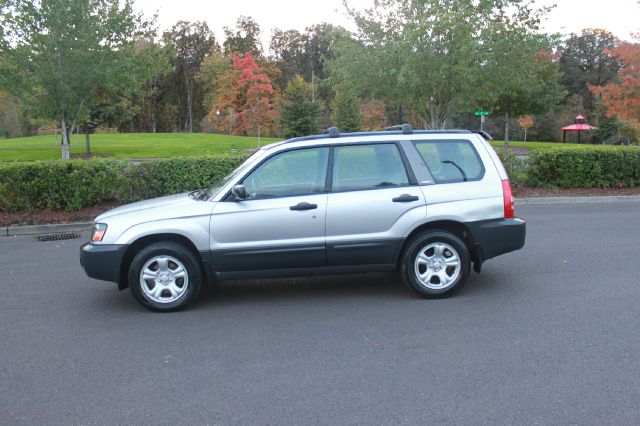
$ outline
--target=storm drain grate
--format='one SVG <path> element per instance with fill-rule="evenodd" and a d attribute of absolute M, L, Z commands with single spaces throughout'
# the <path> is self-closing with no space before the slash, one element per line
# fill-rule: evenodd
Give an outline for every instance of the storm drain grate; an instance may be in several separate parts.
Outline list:
<path fill-rule="evenodd" d="M 66 240 L 77 239 L 81 237 L 80 233 L 76 232 L 68 232 L 66 233 L 60 233 L 45 235 L 41 235 L 36 237 L 38 241 L 43 242 L 55 241 Z"/>

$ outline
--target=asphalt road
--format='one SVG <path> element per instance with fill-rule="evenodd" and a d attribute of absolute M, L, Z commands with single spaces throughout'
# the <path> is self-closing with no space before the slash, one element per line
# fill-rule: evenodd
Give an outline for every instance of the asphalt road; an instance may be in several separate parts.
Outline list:
<path fill-rule="evenodd" d="M 457 296 L 442 300 L 420 300 L 393 273 L 308 279 L 229 282 L 209 292 L 190 310 L 173 314 L 152 314 L 137 305 L 128 291 L 118 292 L 115 285 L 87 279 L 78 265 L 78 241 L 40 243 L 32 237 L 0 237 L 0 424 L 422 424 L 427 423 L 450 424 L 640 424 L 640 204 L 603 205 L 521 206 L 517 212 L 528 220 L 528 240 L 523 250 L 489 261 Z"/>

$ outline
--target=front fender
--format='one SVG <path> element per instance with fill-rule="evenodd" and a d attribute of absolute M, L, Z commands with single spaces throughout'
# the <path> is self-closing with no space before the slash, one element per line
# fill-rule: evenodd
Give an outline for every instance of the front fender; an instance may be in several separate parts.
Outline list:
<path fill-rule="evenodd" d="M 175 234 L 183 236 L 192 242 L 200 252 L 209 250 L 209 230 L 210 214 L 205 215 L 159 220 L 136 224 L 123 231 L 114 244 L 130 245 L 140 238 L 152 235 L 161 234 Z"/>

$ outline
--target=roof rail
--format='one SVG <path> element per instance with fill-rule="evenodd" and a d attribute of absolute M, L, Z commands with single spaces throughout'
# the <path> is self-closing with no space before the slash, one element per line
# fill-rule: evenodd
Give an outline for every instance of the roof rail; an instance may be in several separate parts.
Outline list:
<path fill-rule="evenodd" d="M 403 135 L 404 134 L 411 134 L 413 133 L 413 129 L 411 125 L 409 124 L 402 124 L 400 125 L 396 125 L 385 128 L 385 131 L 401 130 Z"/>
<path fill-rule="evenodd" d="M 339 137 L 339 129 L 336 127 L 330 127 L 323 132 L 324 134 L 328 134 L 331 138 Z"/>
<path fill-rule="evenodd" d="M 484 131 L 480 130 L 481 131 L 472 131 L 473 133 L 478 134 L 483 137 L 486 141 L 490 141 L 493 140 L 492 136 L 488 133 Z"/>

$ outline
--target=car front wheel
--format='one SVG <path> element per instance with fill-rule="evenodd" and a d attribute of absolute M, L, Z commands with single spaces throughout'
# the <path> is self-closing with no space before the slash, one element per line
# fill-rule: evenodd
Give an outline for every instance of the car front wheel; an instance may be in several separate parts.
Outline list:
<path fill-rule="evenodd" d="M 468 278 L 471 264 L 468 250 L 466 246 L 457 236 L 445 231 L 431 231 L 419 235 L 412 239 L 404 253 L 401 267 L 403 278 L 408 285 L 420 295 L 431 298 L 447 296 L 457 291 L 464 285 Z"/>
<path fill-rule="evenodd" d="M 136 300 L 146 308 L 158 312 L 166 312 L 179 310 L 191 303 L 196 299 L 201 287 L 202 279 L 202 273 L 197 259 L 190 250 L 179 244 L 171 242 L 158 242 L 150 245 L 141 250 L 134 258 L 131 264 L 128 277 L 131 290 Z"/>

